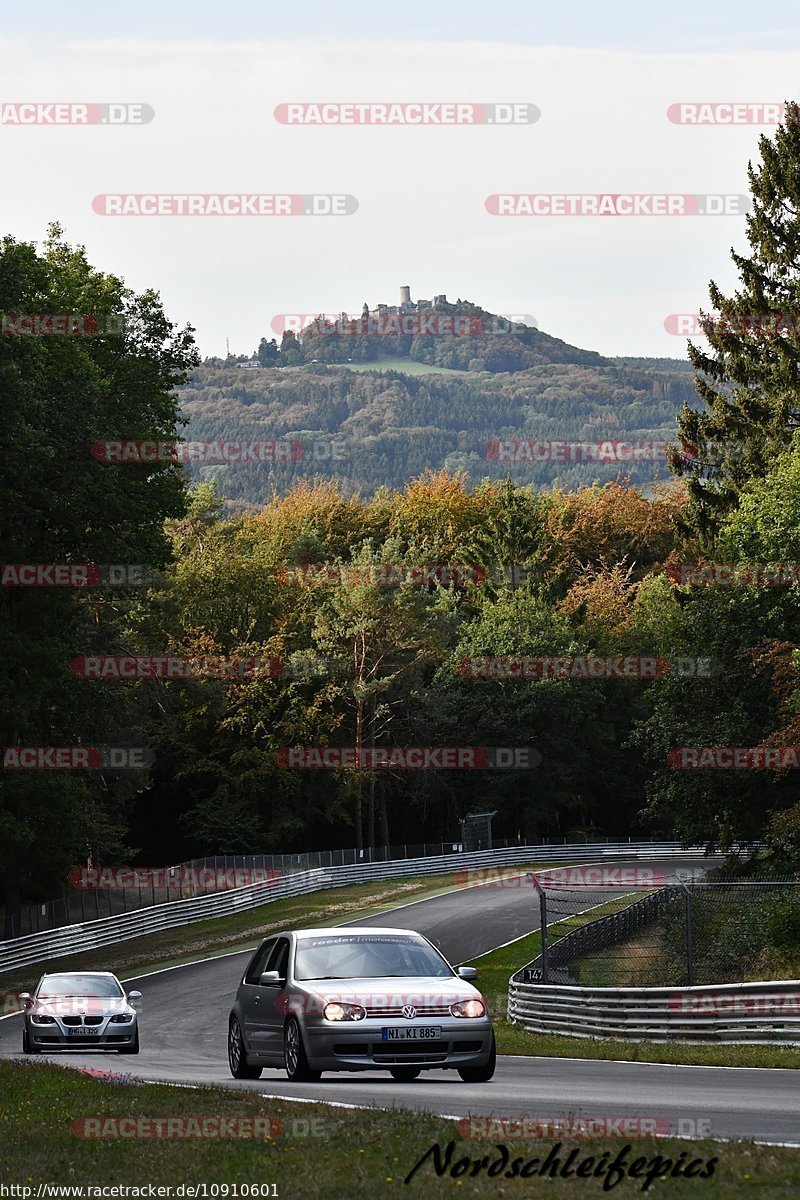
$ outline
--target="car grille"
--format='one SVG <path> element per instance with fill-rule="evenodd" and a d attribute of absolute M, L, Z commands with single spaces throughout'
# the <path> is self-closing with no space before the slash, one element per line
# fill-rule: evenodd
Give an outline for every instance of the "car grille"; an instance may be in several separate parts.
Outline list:
<path fill-rule="evenodd" d="M 102 1016 L 86 1016 L 84 1019 L 84 1025 L 89 1026 L 97 1026 L 102 1024 L 103 1018 Z"/>
<path fill-rule="evenodd" d="M 401 1063 L 411 1059 L 419 1063 L 438 1063 L 446 1060 L 449 1044 L 445 1041 L 419 1041 L 421 1042 L 375 1043 L 372 1047 L 372 1058 L 375 1063 L 390 1064 Z"/>
<path fill-rule="evenodd" d="M 405 1019 L 403 1012 L 403 1005 L 395 1004 L 381 1006 L 377 1005 L 366 1005 L 366 1017 L 381 1018 L 398 1018 Z M 450 1016 L 450 1005 L 432 1003 L 428 1004 L 414 1005 L 418 1017 Z"/>
<path fill-rule="evenodd" d="M 82 1025 L 91 1026 L 97 1026 L 102 1024 L 104 1017 L 92 1015 L 83 1017 L 79 1016 L 66 1016 L 62 1018 L 64 1025 L 70 1027 L 78 1027 Z"/>
<path fill-rule="evenodd" d="M 82 1017 L 66 1016 L 62 1018 L 64 1026 L 74 1027 L 82 1025 L 83 1021 Z"/>
<path fill-rule="evenodd" d="M 346 1057 L 353 1056 L 367 1056 L 369 1051 L 367 1043 L 335 1043 L 333 1046 L 333 1053 L 338 1056 Z"/>

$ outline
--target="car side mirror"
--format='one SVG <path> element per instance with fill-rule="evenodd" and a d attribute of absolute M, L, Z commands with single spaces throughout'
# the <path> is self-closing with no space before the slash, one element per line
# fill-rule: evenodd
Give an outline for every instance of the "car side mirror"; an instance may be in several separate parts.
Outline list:
<path fill-rule="evenodd" d="M 477 978 L 478 972 L 476 968 L 469 966 L 462 966 L 458 968 L 457 973 L 459 977 L 465 980 L 473 980 Z"/>
<path fill-rule="evenodd" d="M 260 983 L 263 985 L 276 985 L 285 983 L 285 979 L 281 976 L 279 972 L 273 970 L 264 972 L 260 976 Z"/>
<path fill-rule="evenodd" d="M 23 992 L 18 995 L 18 1000 L 23 1004 L 25 1008 L 30 1007 L 32 1002 L 32 998 L 31 994 L 27 992 Z"/>
<path fill-rule="evenodd" d="M 142 998 L 142 993 L 137 990 L 133 990 L 128 993 L 128 998 L 131 1000 L 137 1000 Z"/>

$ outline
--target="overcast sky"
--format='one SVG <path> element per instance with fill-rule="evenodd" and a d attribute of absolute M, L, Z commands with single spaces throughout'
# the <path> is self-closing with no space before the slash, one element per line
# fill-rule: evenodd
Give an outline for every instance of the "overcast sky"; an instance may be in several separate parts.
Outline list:
<path fill-rule="evenodd" d="M 685 343 L 663 329 L 667 316 L 706 308 L 709 277 L 729 291 L 735 282 L 728 250 L 746 250 L 744 217 L 494 217 L 483 203 L 493 193 L 632 193 L 746 194 L 748 159 L 758 160 L 758 137 L 774 125 L 682 126 L 667 119 L 668 106 L 683 102 L 779 102 L 797 95 L 800 23 L 785 7 L 763 10 L 749 3 L 662 6 L 654 13 L 639 3 L 573 3 L 562 9 L 529 0 L 492 6 L 470 0 L 408 0 L 392 5 L 318 3 L 141 1 L 134 6 L 44 1 L 6 16 L 0 45 L 1 101 L 140 102 L 156 110 L 145 126 L 0 127 L 0 230 L 35 241 L 55 218 L 98 266 L 122 274 L 133 289 L 157 288 L 173 320 L 195 324 L 202 354 L 252 351 L 278 313 L 359 310 L 364 301 L 396 303 L 400 285 L 409 283 L 414 297 L 468 298 L 495 312 L 531 314 L 544 331 L 602 353 L 682 357 Z M 510 126 L 313 127 L 282 125 L 272 115 L 277 104 L 292 102 L 396 101 L 527 102 L 542 111 L 534 124 Z M 358 199 L 358 212 L 342 217 L 108 217 L 92 210 L 97 193 L 345 193 Z"/>

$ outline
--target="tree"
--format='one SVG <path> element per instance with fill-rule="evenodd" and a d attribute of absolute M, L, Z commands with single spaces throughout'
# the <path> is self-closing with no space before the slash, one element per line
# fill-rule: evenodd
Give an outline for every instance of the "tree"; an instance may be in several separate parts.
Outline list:
<path fill-rule="evenodd" d="M 7 237 L 0 242 L 0 312 L 92 314 L 104 332 L 95 336 L 13 336 L 0 338 L 0 393 L 3 399 L 4 450 L 0 467 L 0 559 L 6 563 L 98 563 L 164 565 L 170 554 L 162 523 L 184 511 L 185 487 L 182 470 L 172 462 L 113 464 L 92 455 L 92 445 L 105 439 L 174 440 L 178 432 L 178 402 L 173 391 L 198 361 L 190 327 L 180 330 L 167 319 L 155 291 L 135 295 L 119 278 L 93 269 L 82 247 L 69 247 L 54 224 L 42 248 Z M 70 660 L 95 639 L 113 645 L 131 600 L 124 592 L 111 596 L 93 589 L 7 587 L 0 588 L 0 701 L 3 747 L 103 744 L 136 731 L 136 702 L 125 688 L 93 687 L 70 673 Z M 44 781 L 39 772 L 6 770 L 0 783 L 0 872 L 6 892 L 7 933 L 23 892 L 45 894 L 78 858 L 119 846 L 124 809 L 135 787 L 128 771 L 116 776 L 93 772 L 54 772 Z"/>
<path fill-rule="evenodd" d="M 712 279 L 708 290 L 717 317 L 707 313 L 702 324 L 710 345 L 707 351 L 689 342 L 689 358 L 697 371 L 696 386 L 706 411 L 685 406 L 677 420 L 683 448 L 672 457 L 673 471 L 686 478 L 691 502 L 690 525 L 708 538 L 736 506 L 739 493 L 748 480 L 768 474 L 775 455 L 786 447 L 800 412 L 800 233 L 800 109 L 795 102 L 787 102 L 785 122 L 772 137 L 760 137 L 761 165 L 747 167 L 753 208 L 746 221 L 751 254 L 730 253 L 741 277 L 738 291 L 726 297 Z"/>
<path fill-rule="evenodd" d="M 440 662 L 445 653 L 447 627 L 450 622 L 452 607 L 444 595 L 437 599 L 413 584 L 386 587 L 370 581 L 369 574 L 383 563 L 394 565 L 397 561 L 396 546 L 390 538 L 377 555 L 368 543 L 350 564 L 342 565 L 342 585 L 319 589 L 320 601 L 312 634 L 314 648 L 332 664 L 333 679 L 327 693 L 334 705 L 345 708 L 342 729 L 350 733 L 357 753 L 388 738 L 391 746 L 398 715 L 423 664 Z M 376 772 L 359 770 L 347 773 L 353 794 L 356 849 L 363 847 L 363 785 L 368 785 L 367 822 L 367 846 L 375 845 L 375 808 Z M 385 790 L 380 786 L 378 818 L 382 845 L 389 845 L 389 829 Z"/>
<path fill-rule="evenodd" d="M 258 360 L 263 367 L 277 366 L 279 358 L 279 351 L 276 340 L 274 338 L 269 341 L 262 337 L 260 341 L 257 353 Z"/>

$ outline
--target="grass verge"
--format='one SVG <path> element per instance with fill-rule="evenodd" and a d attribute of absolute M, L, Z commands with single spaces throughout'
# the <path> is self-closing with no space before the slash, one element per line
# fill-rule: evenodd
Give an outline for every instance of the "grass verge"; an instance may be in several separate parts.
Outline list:
<path fill-rule="evenodd" d="M 359 372 L 374 371 L 381 372 L 394 371 L 410 375 L 440 374 L 464 376 L 468 374 L 465 370 L 448 368 L 421 363 L 408 358 L 397 357 L 376 360 L 371 362 L 357 363 L 348 362 L 327 365 L 342 367 L 348 370 Z"/>
<path fill-rule="evenodd" d="M 709 1178 L 669 1178 L 655 1184 L 651 1193 L 689 1200 L 736 1200 L 740 1197 L 766 1196 L 779 1200 L 796 1197 L 800 1188 L 800 1155 L 796 1150 L 758 1146 L 748 1142 L 726 1143 L 677 1141 L 672 1139 L 549 1141 L 463 1139 L 453 1120 L 404 1110 L 354 1110 L 263 1099 L 255 1090 L 183 1089 L 105 1082 L 53 1064 L 0 1062 L 0 1089 L 3 1094 L 3 1137 L 0 1143 L 0 1179 L 32 1190 L 13 1193 L 27 1200 L 41 1183 L 136 1187 L 189 1185 L 220 1186 L 214 1195 L 233 1197 L 233 1185 L 259 1185 L 256 1195 L 317 1200 L 368 1200 L 394 1193 L 412 1200 L 454 1196 L 491 1197 L 530 1195 L 543 1180 L 535 1173 L 554 1146 L 562 1170 L 571 1151 L 576 1151 L 573 1167 L 590 1155 L 597 1170 L 605 1151 L 610 1161 L 622 1150 L 629 1165 L 639 1158 L 652 1162 L 656 1155 L 685 1167 L 694 1159 L 703 1162 L 695 1171 L 713 1170 Z M 153 1137 L 154 1121 L 169 1118 L 197 1119 L 196 1130 L 219 1129 L 219 1118 L 227 1119 L 228 1136 Z M 604 1193 L 602 1178 L 556 1178 L 546 1178 L 545 1189 L 551 1200 Z M 510 1161 L 539 1159 L 528 1179 L 487 1177 L 486 1168 L 501 1159 L 498 1145 L 506 1145 Z M 450 1170 L 437 1177 L 432 1154 L 405 1185 L 405 1179 L 434 1143 L 440 1146 L 443 1159 L 453 1142 Z M 273 1137 L 232 1137 L 232 1120 L 257 1120 Z M 644 1190 L 641 1166 L 639 1178 L 625 1178 L 612 1190 L 617 1197 L 640 1196 Z M 471 1178 L 471 1165 L 488 1156 L 480 1175 Z M 80 1128 L 107 1136 L 88 1138 L 76 1135 Z M 144 1129 L 149 1120 L 150 1137 L 130 1136 Z M 108 1137 L 109 1130 L 127 1131 L 127 1136 Z M 83 1118 L 96 1122 L 94 1126 L 75 1126 Z M 121 1117 L 129 1121 L 120 1128 L 113 1123 Z M 454 1075 L 454 1092 L 461 1086 Z"/>

